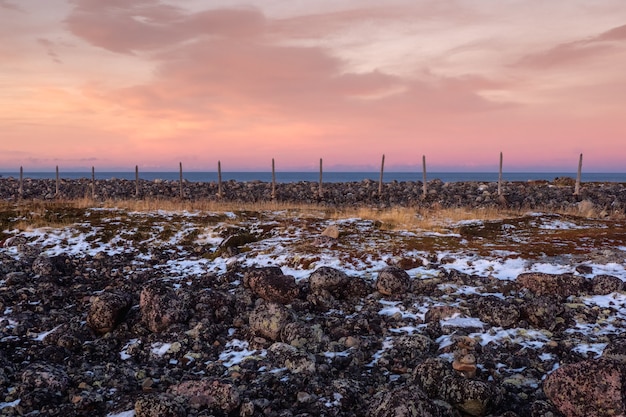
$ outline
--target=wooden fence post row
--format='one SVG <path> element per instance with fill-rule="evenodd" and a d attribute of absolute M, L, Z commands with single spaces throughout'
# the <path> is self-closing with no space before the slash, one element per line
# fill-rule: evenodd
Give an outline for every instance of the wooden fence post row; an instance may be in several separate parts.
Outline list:
<path fill-rule="evenodd" d="M 499 197 L 503 192 L 503 152 L 499 153 L 499 167 L 497 185 L 497 191 Z M 582 152 L 579 156 L 579 160 L 576 180 L 573 194 L 577 196 L 580 194 L 580 189 L 583 158 Z M 422 154 L 422 193 L 424 197 L 427 195 L 427 175 L 426 156 Z M 324 199 L 323 178 L 323 158 L 319 159 L 319 174 L 318 199 Z M 383 180 L 384 174 L 385 155 L 383 153 L 381 161 L 380 174 L 378 188 L 378 197 L 382 199 L 384 184 Z M 272 157 L 271 188 L 271 199 L 276 200 L 276 178 L 275 159 Z M 221 161 L 218 160 L 217 168 L 218 174 L 218 190 L 217 197 L 221 199 L 224 196 L 222 178 Z M 18 199 L 22 199 L 24 194 L 24 173 L 23 166 L 20 166 L 19 175 Z M 184 183 L 182 162 L 179 162 L 179 196 L 182 200 L 184 196 L 183 181 Z M 55 167 L 55 196 L 57 199 L 60 195 L 60 181 L 59 166 Z M 91 198 L 95 200 L 96 192 L 95 167 L 91 166 Z M 135 197 L 140 197 L 139 174 L 139 168 L 137 164 L 135 167 Z"/>

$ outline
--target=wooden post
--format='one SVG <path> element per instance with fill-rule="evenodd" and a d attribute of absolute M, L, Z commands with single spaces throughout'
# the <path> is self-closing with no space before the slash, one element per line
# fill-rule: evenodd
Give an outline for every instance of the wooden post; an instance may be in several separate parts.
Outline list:
<path fill-rule="evenodd" d="M 383 178 L 384 166 L 385 156 L 383 153 L 382 157 L 380 174 L 379 185 L 379 191 L 378 189 L 379 198 L 383 197 L 382 196 L 383 188 Z"/>
<path fill-rule="evenodd" d="M 426 162 L 426 158 L 424 154 L 422 158 L 423 174 L 423 185 L 422 189 L 423 193 L 423 197 L 426 197 L 427 193 L 427 175 Z"/>
<path fill-rule="evenodd" d="M 91 180 L 91 196 L 92 200 L 95 200 L 95 169 L 93 165 L 92 168 L 91 173 L 92 171 Z"/>
<path fill-rule="evenodd" d="M 503 159 L 503 155 L 501 151 L 500 153 L 499 169 L 498 186 L 498 196 L 501 196 L 502 194 L 502 177 Z"/>
<path fill-rule="evenodd" d="M 321 200 L 323 197 L 323 162 L 322 158 L 320 158 L 319 173 L 319 185 L 318 196 Z"/>
<path fill-rule="evenodd" d="M 579 157 L 579 162 L 578 166 L 577 177 L 575 186 L 574 195 L 579 195 L 580 189 L 581 174 L 582 168 L 583 158 L 583 154 L 581 153 Z"/>
<path fill-rule="evenodd" d="M 59 180 L 59 168 L 57 164 L 56 169 L 56 184 L 55 197 L 58 197 L 59 195 Z"/>
<path fill-rule="evenodd" d="M 272 187 L 271 198 L 274 199 L 276 198 L 276 188 L 275 169 L 275 162 L 273 157 L 272 160 Z"/>
<path fill-rule="evenodd" d="M 179 195 L 180 199 L 183 199 L 183 173 L 182 162 L 179 162 Z"/>
<path fill-rule="evenodd" d="M 218 159 L 218 198 L 221 199 L 222 197 L 222 180 L 221 167 L 221 163 Z"/>
<path fill-rule="evenodd" d="M 136 165 L 135 170 L 135 181 L 136 189 L 135 196 L 138 197 L 139 197 L 139 176 L 138 165 Z"/>
<path fill-rule="evenodd" d="M 24 167 L 20 166 L 19 183 L 18 196 L 20 200 L 23 198 L 23 168 Z"/>

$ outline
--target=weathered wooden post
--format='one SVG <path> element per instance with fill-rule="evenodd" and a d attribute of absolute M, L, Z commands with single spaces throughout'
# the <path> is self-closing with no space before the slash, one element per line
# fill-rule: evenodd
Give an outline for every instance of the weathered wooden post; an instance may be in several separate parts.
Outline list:
<path fill-rule="evenodd" d="M 383 187 L 383 178 L 384 166 L 385 156 L 383 153 L 382 157 L 380 173 L 379 186 L 378 194 L 380 199 L 382 197 Z"/>
<path fill-rule="evenodd" d="M 182 199 L 183 199 L 183 173 L 182 162 L 179 162 L 179 198 Z"/>
<path fill-rule="evenodd" d="M 91 173 L 91 196 L 92 200 L 95 200 L 95 168 L 96 167 L 92 166 Z"/>
<path fill-rule="evenodd" d="M 424 154 L 422 158 L 423 174 L 423 188 L 422 186 L 423 197 L 426 197 L 427 193 L 427 175 L 426 162 L 426 158 Z"/>
<path fill-rule="evenodd" d="M 135 170 L 135 184 L 136 186 L 135 197 L 139 197 L 139 174 L 138 165 L 136 165 Z"/>
<path fill-rule="evenodd" d="M 222 180 L 221 167 L 221 163 L 218 159 L 218 192 L 217 196 L 220 200 L 222 197 Z"/>
<path fill-rule="evenodd" d="M 55 197 L 57 197 L 58 199 L 59 194 L 59 190 L 60 186 L 59 181 L 60 183 L 59 174 L 59 168 L 57 164 L 56 169 L 56 184 Z"/>
<path fill-rule="evenodd" d="M 323 199 L 323 162 L 322 158 L 320 158 L 319 173 L 319 184 L 318 197 L 321 199 Z"/>
<path fill-rule="evenodd" d="M 498 196 L 501 196 L 502 194 L 502 177 L 503 159 L 503 155 L 501 151 L 500 153 L 499 169 L 498 186 Z"/>
<path fill-rule="evenodd" d="M 19 183 L 18 196 L 20 200 L 23 198 L 23 168 L 24 167 L 20 166 Z"/>
<path fill-rule="evenodd" d="M 580 189 L 581 174 L 582 168 L 583 158 L 583 154 L 581 153 L 579 157 L 579 162 L 578 166 L 577 177 L 575 186 L 574 195 L 579 195 Z"/>
<path fill-rule="evenodd" d="M 271 197 L 273 201 L 276 197 L 276 188 L 275 169 L 275 162 L 273 157 L 272 160 L 272 186 Z"/>

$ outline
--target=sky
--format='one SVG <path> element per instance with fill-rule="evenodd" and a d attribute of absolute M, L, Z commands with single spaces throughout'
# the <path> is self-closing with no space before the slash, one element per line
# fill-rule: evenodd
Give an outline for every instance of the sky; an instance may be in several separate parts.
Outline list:
<path fill-rule="evenodd" d="M 504 171 L 576 171 L 580 154 L 584 154 L 584 172 L 626 172 L 626 0 L 261 0 L 247 3 L 234 0 L 0 0 L 0 171 L 65 169 L 130 170 L 176 171 L 181 161 L 186 170 L 215 171 L 219 160 L 223 171 L 270 170 L 273 157 L 278 171 L 318 170 L 321 157 L 326 170 L 378 170 L 384 153 L 386 170 L 421 170 L 423 155 L 430 171 L 496 171 L 502 151 Z"/>

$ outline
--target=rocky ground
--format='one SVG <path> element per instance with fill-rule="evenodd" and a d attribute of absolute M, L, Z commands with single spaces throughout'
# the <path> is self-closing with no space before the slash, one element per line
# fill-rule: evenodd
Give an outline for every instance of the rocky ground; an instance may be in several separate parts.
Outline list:
<path fill-rule="evenodd" d="M 538 207 L 551 210 L 567 209 L 578 202 L 588 200 L 610 212 L 624 212 L 626 208 L 626 184 L 614 183 L 582 183 L 578 196 L 574 195 L 575 179 L 564 177 L 550 181 L 504 182 L 499 196 L 497 183 L 463 182 L 445 183 L 437 179 L 427 182 L 427 195 L 423 194 L 422 182 L 385 182 L 380 195 L 378 182 L 369 180 L 346 183 L 325 183 L 320 194 L 318 182 L 277 183 L 272 197 L 272 184 L 259 181 L 245 182 L 227 181 L 222 184 L 222 195 L 218 197 L 218 183 L 193 182 L 183 181 L 182 198 L 190 200 L 216 200 L 240 202 L 274 201 L 303 203 L 321 203 L 329 206 L 344 207 L 366 205 L 391 206 L 452 207 L 503 207 L 532 209 Z M 95 181 L 93 191 L 91 180 L 85 179 L 71 180 L 61 179 L 57 190 L 56 180 L 42 180 L 24 179 L 20 190 L 19 178 L 0 178 L 0 197 L 4 200 L 32 199 L 49 200 L 56 198 L 75 199 L 93 196 L 97 200 L 141 198 L 162 199 L 181 198 L 181 185 L 179 181 L 136 181 L 112 179 Z"/>
<path fill-rule="evenodd" d="M 625 221 L 538 213 L 492 222 L 462 222 L 437 232 L 381 230 L 376 222 L 359 219 L 331 220 L 315 213 L 284 212 L 242 213 L 139 213 L 113 209 L 64 210 L 56 206 L 50 218 L 67 220 L 51 227 L 20 228 L 29 218 L 23 209 L 3 213 L 0 255 L 0 415 L 57 416 L 413 416 L 614 416 L 626 414 L 626 338 L 621 337 L 626 319 Z M 614 202 L 624 193 L 611 184 Z"/>

